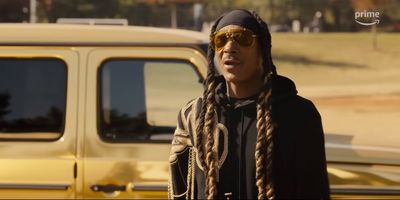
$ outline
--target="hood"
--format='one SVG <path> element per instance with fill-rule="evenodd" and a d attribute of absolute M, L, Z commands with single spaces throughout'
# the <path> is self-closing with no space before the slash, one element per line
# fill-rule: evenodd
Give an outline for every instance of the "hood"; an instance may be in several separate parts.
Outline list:
<path fill-rule="evenodd" d="M 272 75 L 272 104 L 279 104 L 284 101 L 288 99 L 297 95 L 296 87 L 294 82 L 288 78 L 280 75 Z M 226 82 L 223 76 L 221 75 L 216 77 L 216 82 L 217 84 L 215 97 L 216 99 L 216 103 L 224 107 L 230 105 L 230 102 L 226 94 Z M 257 100 L 258 94 L 246 98 L 240 101 L 240 105 L 234 105 L 234 107 L 240 106 L 244 106 L 254 102 Z"/>

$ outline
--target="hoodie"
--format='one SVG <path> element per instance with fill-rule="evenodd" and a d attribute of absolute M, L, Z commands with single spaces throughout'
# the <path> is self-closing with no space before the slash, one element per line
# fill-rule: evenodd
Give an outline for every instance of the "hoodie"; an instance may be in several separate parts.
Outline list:
<path fill-rule="evenodd" d="M 272 81 L 272 121 L 274 125 L 273 138 L 274 147 L 273 156 L 273 175 L 275 197 L 279 199 L 329 199 L 329 184 L 327 174 L 323 132 L 320 115 L 312 102 L 297 95 L 295 84 L 290 79 L 274 74 Z M 216 128 L 214 136 L 216 148 L 218 152 L 219 169 L 217 173 L 218 189 L 218 199 L 234 198 L 256 199 L 258 194 L 255 176 L 255 148 L 257 135 L 256 122 L 256 103 L 258 95 L 242 99 L 227 98 L 225 81 L 223 76 L 216 77 L 217 85 L 215 98 L 216 102 Z M 170 192 L 170 198 L 189 197 L 201 199 L 205 199 L 205 174 L 195 152 L 196 124 L 201 107 L 200 98 L 188 103 L 181 111 L 178 117 L 178 124 L 172 144 L 170 160 L 171 171 Z"/>

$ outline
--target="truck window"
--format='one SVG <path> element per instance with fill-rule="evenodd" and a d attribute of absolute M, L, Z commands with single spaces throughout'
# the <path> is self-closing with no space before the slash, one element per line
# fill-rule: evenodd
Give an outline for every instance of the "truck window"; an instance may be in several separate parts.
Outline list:
<path fill-rule="evenodd" d="M 66 101 L 66 91 L 67 69 L 65 62 L 59 59 L 51 58 L 0 58 L 0 140 L 54 140 L 62 136 L 64 128 L 64 124 Z"/>
<path fill-rule="evenodd" d="M 104 62 L 99 72 L 100 72 L 100 135 L 103 140 L 107 142 L 170 142 L 177 122 L 177 116 L 179 111 L 188 101 L 201 95 L 202 89 L 200 77 L 192 64 L 184 61 L 174 60 L 144 60 L 122 59 L 113 59 Z"/>

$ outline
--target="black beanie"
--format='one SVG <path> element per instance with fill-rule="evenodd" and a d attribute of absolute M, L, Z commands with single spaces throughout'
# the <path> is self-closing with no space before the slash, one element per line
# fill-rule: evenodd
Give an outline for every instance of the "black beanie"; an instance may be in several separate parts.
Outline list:
<path fill-rule="evenodd" d="M 219 22 L 216 28 L 216 31 L 218 31 L 222 28 L 228 25 L 237 25 L 245 28 L 250 30 L 255 34 L 257 35 L 261 33 L 261 29 L 259 24 L 254 16 L 249 11 L 242 9 L 237 9 L 239 10 L 235 10 L 228 12 L 230 13 L 225 14 Z"/>

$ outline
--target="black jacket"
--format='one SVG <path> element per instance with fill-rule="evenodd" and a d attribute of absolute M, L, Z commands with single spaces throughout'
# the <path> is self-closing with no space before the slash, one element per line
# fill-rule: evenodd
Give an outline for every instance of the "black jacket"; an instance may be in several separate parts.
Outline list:
<path fill-rule="evenodd" d="M 329 199 L 329 185 L 327 173 L 323 132 L 320 115 L 312 102 L 297 95 L 294 83 L 288 78 L 281 76 L 274 76 L 272 82 L 272 119 L 275 129 L 273 133 L 274 150 L 273 159 L 273 174 L 275 194 L 276 198 L 291 199 L 295 198 L 302 199 L 308 198 Z M 217 142 L 220 167 L 218 173 L 218 198 L 237 198 L 256 199 L 258 193 L 255 181 L 255 146 L 257 134 L 256 123 L 256 96 L 244 99 L 228 99 L 223 95 L 226 91 L 225 81 L 221 75 L 217 80 L 217 86 L 216 93 L 218 129 L 214 138 L 218 138 Z M 171 172 L 170 191 L 170 198 L 180 198 L 191 197 L 205 199 L 205 176 L 199 161 L 195 154 L 195 130 L 197 117 L 201 108 L 201 101 L 197 99 L 188 103 L 181 111 L 178 117 L 178 125 L 173 138 L 170 160 Z"/>

